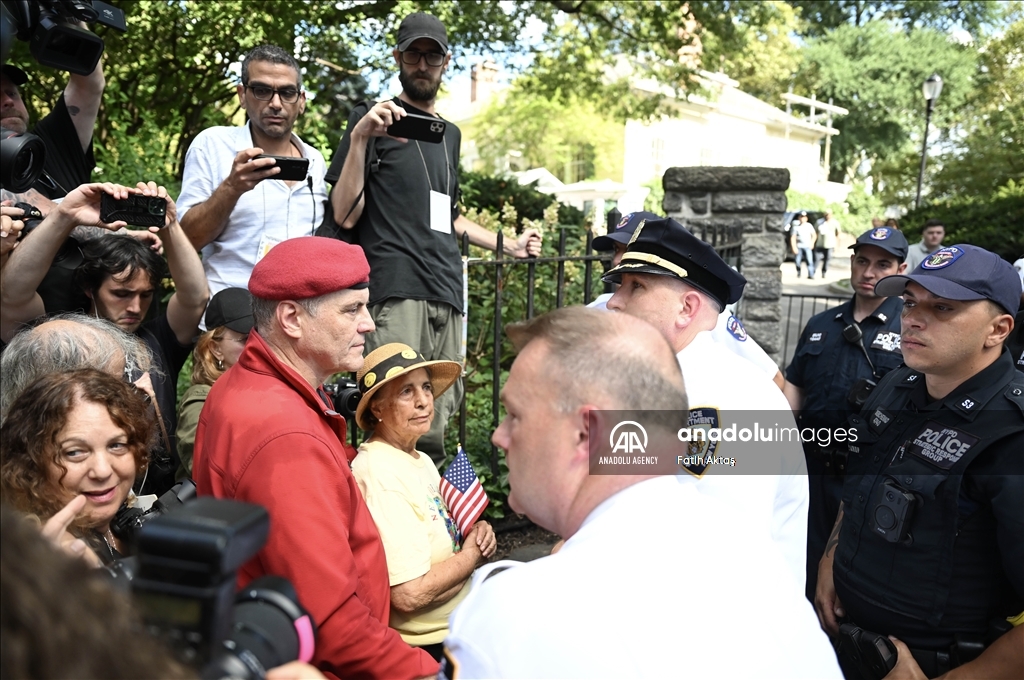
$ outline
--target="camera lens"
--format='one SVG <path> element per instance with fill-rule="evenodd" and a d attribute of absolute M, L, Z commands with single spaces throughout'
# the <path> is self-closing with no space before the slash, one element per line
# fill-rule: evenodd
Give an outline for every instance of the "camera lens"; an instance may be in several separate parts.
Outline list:
<path fill-rule="evenodd" d="M 886 492 L 886 499 L 891 502 L 895 499 L 894 495 L 891 491 L 887 491 L 889 492 Z"/>
<path fill-rule="evenodd" d="M 165 214 L 166 207 L 166 203 L 157 201 L 153 201 L 149 203 L 148 212 L 153 215 L 161 215 Z"/>
<path fill-rule="evenodd" d="M 887 506 L 879 506 L 875 511 L 874 516 L 876 524 L 881 528 L 887 530 L 894 528 L 896 524 L 896 517 L 894 512 Z"/>
<path fill-rule="evenodd" d="M 2 169 L 0 176 L 0 184 L 7 190 L 17 193 L 29 190 L 43 170 L 43 164 L 45 153 L 45 146 L 40 138 L 31 134 L 20 135 L 4 128 L 0 134 L 0 165 Z"/>

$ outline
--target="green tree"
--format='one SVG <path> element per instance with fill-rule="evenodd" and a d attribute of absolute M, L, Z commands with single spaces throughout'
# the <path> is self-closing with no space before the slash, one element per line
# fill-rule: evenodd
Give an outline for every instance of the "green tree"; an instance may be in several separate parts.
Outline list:
<path fill-rule="evenodd" d="M 502 97 L 497 97 L 480 116 L 465 131 L 466 137 L 475 139 L 481 156 L 490 170 L 503 168 L 503 161 L 510 150 L 520 153 L 520 161 L 526 168 L 547 167 L 565 183 L 596 177 L 621 177 L 623 156 L 624 128 L 622 123 L 603 113 L 592 102 L 571 98 L 569 107 L 524 88 L 518 80 Z M 572 175 L 571 168 L 578 155 L 593 152 L 592 163 L 579 179 Z"/>
<path fill-rule="evenodd" d="M 988 41 L 980 52 L 977 86 L 969 95 L 960 112 L 963 121 L 956 131 L 963 136 L 957 146 L 936 160 L 937 169 L 930 180 L 930 196 L 939 199 L 961 196 L 988 196 L 1012 180 L 1018 186 L 1024 186 L 1024 98 L 1024 12 L 1020 3 L 1016 3 L 1016 20 L 1000 35 Z"/>
<path fill-rule="evenodd" d="M 919 130 L 923 130 L 923 99 L 921 95 L 921 83 L 934 72 L 941 75 L 945 83 L 940 104 L 934 109 L 932 122 L 936 129 L 948 129 L 955 120 L 971 89 L 976 66 L 976 50 L 952 41 L 947 35 L 931 29 L 921 29 L 906 33 L 893 23 L 874 22 L 861 26 L 842 25 L 824 36 L 810 41 L 804 49 L 804 62 L 797 82 L 804 94 L 816 93 L 819 99 L 831 97 L 851 112 L 833 123 L 841 133 L 833 139 L 830 179 L 837 182 L 851 181 L 867 173 L 877 189 L 891 179 L 882 173 L 885 164 L 906 155 L 920 141 Z"/>
<path fill-rule="evenodd" d="M 787 91 L 801 63 L 801 50 L 794 37 L 803 31 L 804 24 L 791 4 L 777 0 L 762 3 L 765 10 L 765 21 L 760 24 L 745 24 L 737 26 L 735 41 L 741 46 L 728 48 L 715 34 L 705 33 L 703 41 L 704 50 L 703 61 L 706 70 L 720 70 L 740 83 L 740 89 L 774 105 L 779 105 L 781 94 Z"/>
<path fill-rule="evenodd" d="M 907 30 L 926 27 L 944 31 L 959 25 L 975 35 L 998 17 L 1000 12 L 999 3 L 991 0 L 909 0 L 887 1 L 853 0 L 790 0 L 789 4 L 800 10 L 806 22 L 804 34 L 810 36 L 821 36 L 843 25 L 861 26 L 880 21 L 891 22 Z"/>

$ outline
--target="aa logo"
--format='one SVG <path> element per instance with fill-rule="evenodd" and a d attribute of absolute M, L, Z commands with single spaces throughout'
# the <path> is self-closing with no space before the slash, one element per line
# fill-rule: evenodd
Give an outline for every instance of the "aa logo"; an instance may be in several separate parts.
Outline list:
<path fill-rule="evenodd" d="M 648 436 L 643 426 L 634 421 L 623 421 L 616 425 L 610 434 L 609 441 L 613 453 L 619 453 L 632 454 L 636 453 L 645 454 L 648 443 Z"/>

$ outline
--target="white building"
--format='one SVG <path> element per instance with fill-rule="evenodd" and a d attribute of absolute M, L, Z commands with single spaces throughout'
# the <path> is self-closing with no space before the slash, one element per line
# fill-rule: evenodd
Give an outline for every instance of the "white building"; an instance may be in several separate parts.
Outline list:
<path fill-rule="evenodd" d="M 600 177 L 560 187 L 550 181 L 541 189 L 581 208 L 594 206 L 595 195 L 619 201 L 622 212 L 641 208 L 648 190 L 642 186 L 674 166 L 748 166 L 785 167 L 791 171 L 791 189 L 823 196 L 828 202 L 843 202 L 850 190 L 848 186 L 827 181 L 824 153 L 828 137 L 839 132 L 833 128 L 816 122 L 828 114 L 820 113 L 802 119 L 740 90 L 737 82 L 725 76 L 701 71 L 700 78 L 706 93 L 694 93 L 687 99 L 670 98 L 671 114 L 649 122 L 630 120 L 625 123 L 621 142 L 622 176 Z M 438 111 L 463 128 L 505 89 L 497 84 L 497 68 L 491 61 L 474 66 L 469 96 L 454 94 L 438 102 Z M 474 167 L 478 160 L 473 140 L 464 135 L 462 149 L 463 167 Z M 656 82 L 639 80 L 634 82 L 635 90 L 671 94 L 671 90 Z M 805 104 L 811 100 L 791 96 L 794 103 Z M 511 157 L 505 169 L 515 168 Z"/>

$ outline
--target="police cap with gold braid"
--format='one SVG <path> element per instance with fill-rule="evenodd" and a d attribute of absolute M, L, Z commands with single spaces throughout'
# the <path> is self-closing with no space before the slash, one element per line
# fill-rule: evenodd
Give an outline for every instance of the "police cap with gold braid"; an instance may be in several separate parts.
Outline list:
<path fill-rule="evenodd" d="M 608 271 L 602 279 L 607 282 L 620 283 L 623 273 L 641 273 L 676 277 L 707 294 L 717 301 L 723 307 L 739 300 L 746 282 L 745 278 L 729 266 L 715 251 L 712 246 L 693 235 L 674 219 L 663 218 L 640 222 L 619 265 Z"/>

